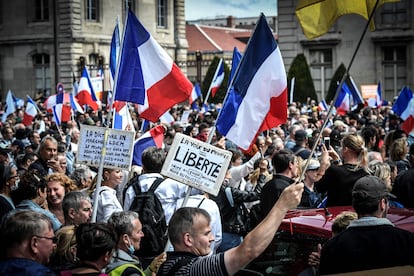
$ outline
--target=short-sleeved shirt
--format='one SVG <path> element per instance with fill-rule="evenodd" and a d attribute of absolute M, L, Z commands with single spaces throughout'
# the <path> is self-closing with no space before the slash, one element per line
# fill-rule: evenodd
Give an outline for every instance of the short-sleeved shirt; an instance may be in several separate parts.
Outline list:
<path fill-rule="evenodd" d="M 184 259 L 188 259 L 182 263 L 183 265 L 178 267 L 173 274 L 177 276 L 209 276 L 213 275 L 218 276 L 227 276 L 228 274 L 225 266 L 224 259 L 224 253 L 220 253 L 202 257 L 193 254 L 188 252 L 167 252 L 167 259 L 161 266 L 157 274 L 159 276 L 165 276 L 169 275 L 169 271 L 174 268 L 176 264 Z"/>

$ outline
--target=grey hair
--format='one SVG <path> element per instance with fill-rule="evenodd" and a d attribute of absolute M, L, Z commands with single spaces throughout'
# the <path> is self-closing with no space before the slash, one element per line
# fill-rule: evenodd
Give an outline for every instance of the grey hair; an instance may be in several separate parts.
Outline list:
<path fill-rule="evenodd" d="M 116 232 L 119 240 L 122 235 L 126 234 L 131 235 L 134 227 L 133 222 L 133 221 L 139 219 L 139 215 L 137 212 L 131 211 L 122 211 L 120 212 L 114 212 L 111 216 L 108 221 L 108 224 L 112 225 Z"/>

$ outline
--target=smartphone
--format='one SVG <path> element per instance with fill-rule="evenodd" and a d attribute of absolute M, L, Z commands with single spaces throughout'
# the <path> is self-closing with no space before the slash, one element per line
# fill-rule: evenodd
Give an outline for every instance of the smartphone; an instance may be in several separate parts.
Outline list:
<path fill-rule="evenodd" d="M 324 144 L 327 150 L 328 149 L 329 151 L 330 147 L 330 137 L 324 137 Z"/>

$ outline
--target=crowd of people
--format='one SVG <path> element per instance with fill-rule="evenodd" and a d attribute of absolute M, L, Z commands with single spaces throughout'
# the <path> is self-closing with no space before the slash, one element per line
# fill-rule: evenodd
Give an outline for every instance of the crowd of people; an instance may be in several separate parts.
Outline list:
<path fill-rule="evenodd" d="M 194 188 L 182 207 L 189 186 L 160 174 L 167 153 L 176 133 L 180 132 L 205 142 L 213 128 L 220 107 L 204 112 L 189 109 L 186 105 L 173 107 L 169 112 L 175 121 L 166 125 L 165 149 L 147 148 L 142 155 L 142 167 L 135 168 L 130 172 L 117 169 L 104 168 L 100 187 L 97 191 L 97 168 L 76 163 L 76 153 L 81 142 L 80 129 L 82 124 L 101 126 L 107 125 L 107 115 L 105 110 L 77 114 L 76 119 L 57 127 L 46 112 L 38 116 L 31 127 L 22 124 L 22 109 L 10 115 L 0 128 L 0 214 L 2 235 L 0 241 L 3 248 L 0 265 L 0 275 L 22 274 L 37 271 L 41 275 L 155 275 L 233 275 L 262 253 L 272 240 L 285 214 L 292 208 L 313 208 L 335 206 L 353 206 L 358 216 L 357 220 L 316 252 L 310 253 L 310 265 L 320 267 L 322 273 L 335 273 L 399 265 L 414 265 L 413 258 L 402 258 L 400 262 L 367 262 L 364 266 L 356 264 L 348 270 L 336 263 L 344 262 L 344 254 L 334 254 L 337 247 L 355 258 L 351 262 L 362 262 L 365 252 L 386 251 L 388 244 L 378 242 L 380 234 L 367 234 L 378 247 L 367 246 L 357 254 L 350 248 L 343 248 L 342 240 L 351 240 L 355 235 L 363 240 L 362 229 L 368 225 L 385 228 L 384 236 L 395 231 L 395 240 L 401 242 L 401 253 L 413 244 L 413 234 L 395 229 L 385 218 L 389 206 L 397 208 L 414 207 L 414 144 L 411 136 L 400 129 L 401 121 L 392 111 L 390 106 L 378 108 L 363 107 L 345 114 L 335 114 L 327 118 L 326 111 L 320 111 L 313 101 L 306 104 L 293 103 L 288 106 L 288 118 L 287 123 L 259 134 L 250 151 L 242 151 L 233 143 L 218 133 L 212 133 L 210 144 L 232 152 L 232 160 L 218 194 L 213 196 Z M 135 178 L 140 192 L 148 192 L 154 183 L 158 185 L 154 192 L 162 207 L 170 241 L 165 246 L 168 252 L 154 252 L 150 254 L 139 247 L 152 237 L 143 234 L 144 223 L 133 206 L 138 190 L 129 182 Z M 132 115 L 137 137 L 143 133 L 139 116 L 133 111 Z M 92 222 L 93 203 L 97 205 L 96 219 Z M 185 111 L 188 119 L 184 122 L 181 118 Z M 359 201 L 363 200 L 372 204 L 366 206 Z"/>

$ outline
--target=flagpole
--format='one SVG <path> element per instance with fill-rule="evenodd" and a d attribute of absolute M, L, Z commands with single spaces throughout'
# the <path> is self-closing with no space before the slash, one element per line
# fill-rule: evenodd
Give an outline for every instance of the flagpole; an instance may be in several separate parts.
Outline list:
<path fill-rule="evenodd" d="M 360 37 L 359 41 L 348 66 L 341 80 L 341 81 L 336 90 L 334 98 L 330 105 L 326 118 L 322 126 L 320 131 L 317 136 L 314 144 L 311 150 L 310 157 L 306 161 L 300 176 L 300 180 L 304 179 L 304 175 L 308 167 L 310 159 L 311 159 L 322 136 L 323 130 L 326 126 L 332 114 L 333 107 L 337 99 L 342 88 L 342 86 L 346 79 L 349 75 L 350 68 L 352 67 L 354 60 L 364 38 L 370 23 L 377 8 L 379 0 L 377 0 L 365 26 L 365 27 Z"/>
<path fill-rule="evenodd" d="M 295 78 L 294 76 L 291 80 L 291 84 L 290 95 L 290 99 L 289 103 L 292 103 L 293 101 L 294 86 L 295 84 Z"/>
<path fill-rule="evenodd" d="M 223 61 L 223 60 L 221 57 L 220 60 L 216 69 L 215 73 L 211 82 L 206 96 L 204 100 L 203 107 L 206 104 L 211 92 L 212 87 L 213 83 L 217 76 L 220 69 L 221 65 Z"/>
<path fill-rule="evenodd" d="M 117 85 L 118 71 L 119 70 L 120 58 L 118 58 L 117 63 L 115 74 L 113 92 L 113 97 L 110 104 L 110 110 L 108 111 L 107 118 L 107 125 L 105 129 L 104 137 L 103 146 L 101 154 L 101 158 L 98 170 L 97 180 L 96 185 L 95 192 L 93 200 L 93 211 L 91 219 L 91 222 L 96 222 L 97 210 L 99 191 L 101 186 L 103 170 L 104 160 L 106 153 L 106 145 L 108 140 L 109 132 L 109 125 L 111 121 L 111 113 L 113 108 L 113 104 L 115 97 L 115 93 Z M 120 52 L 119 57 L 121 57 L 122 49 L 122 47 L 120 47 Z M 128 12 L 126 18 L 125 24 L 128 19 Z M 124 27 L 123 34 L 125 34 L 125 29 L 126 23 Z M 124 2 L 127 4 L 127 1 Z M 123 41 L 123 37 L 122 35 L 122 39 Z M 121 44 L 122 46 L 122 42 L 121 40 Z"/>

